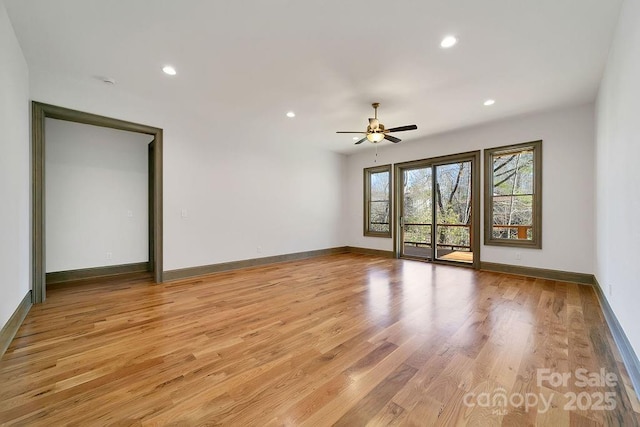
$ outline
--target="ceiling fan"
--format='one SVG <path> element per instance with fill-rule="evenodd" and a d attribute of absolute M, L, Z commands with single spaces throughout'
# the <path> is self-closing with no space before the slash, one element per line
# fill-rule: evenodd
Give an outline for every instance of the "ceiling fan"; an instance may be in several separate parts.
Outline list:
<path fill-rule="evenodd" d="M 382 123 L 380 123 L 377 117 L 377 110 L 380 104 L 378 103 L 373 103 L 372 106 L 374 109 L 374 118 L 369 118 L 369 124 L 367 127 L 366 132 L 339 131 L 336 133 L 350 133 L 365 134 L 365 137 L 356 142 L 355 146 L 367 140 L 375 144 L 385 139 L 395 143 L 402 141 L 400 139 L 388 134 L 388 133 L 412 130 L 416 130 L 418 128 L 415 124 L 386 129 Z"/>

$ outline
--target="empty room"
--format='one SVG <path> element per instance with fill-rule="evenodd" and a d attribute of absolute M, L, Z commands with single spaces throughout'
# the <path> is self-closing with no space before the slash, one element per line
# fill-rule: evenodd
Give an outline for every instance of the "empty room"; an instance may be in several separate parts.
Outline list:
<path fill-rule="evenodd" d="M 0 0 L 0 425 L 33 426 L 171 425 L 288 426 L 640 426 L 640 323 L 636 305 L 640 298 L 640 195 L 640 143 L 640 0 L 433 0 L 306 2 L 289 0 L 229 2 L 198 0 Z"/>

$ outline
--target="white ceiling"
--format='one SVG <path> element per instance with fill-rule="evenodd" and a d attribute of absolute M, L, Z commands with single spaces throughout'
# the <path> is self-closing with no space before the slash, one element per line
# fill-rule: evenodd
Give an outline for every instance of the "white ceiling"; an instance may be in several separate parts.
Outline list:
<path fill-rule="evenodd" d="M 226 1 L 196 0 L 4 0 L 30 69 L 102 83 L 95 76 L 116 78 L 120 90 L 187 109 L 206 111 L 226 138 L 278 139 L 280 143 L 313 145 L 344 153 L 360 150 L 371 144 L 354 147 L 351 136 L 334 134 L 338 130 L 363 130 L 372 112 L 370 102 L 381 101 L 379 117 L 386 127 L 417 123 L 418 131 L 394 134 L 408 142 L 432 134 L 519 114 L 594 101 L 622 0 L 344 0 L 340 1 L 262 0 Z M 439 47 L 442 37 L 450 33 L 459 37 L 458 45 L 448 51 Z M 160 71 L 164 64 L 174 64 L 179 74 L 171 79 Z M 484 99 L 496 98 L 495 106 L 483 107 Z M 288 110 L 296 111 L 296 119 L 284 117 Z"/>

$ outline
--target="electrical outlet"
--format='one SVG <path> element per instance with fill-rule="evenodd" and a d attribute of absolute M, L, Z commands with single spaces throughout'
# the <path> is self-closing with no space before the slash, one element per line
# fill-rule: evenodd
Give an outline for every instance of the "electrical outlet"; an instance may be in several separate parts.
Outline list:
<path fill-rule="evenodd" d="M 188 217 L 188 213 L 187 209 L 182 209 L 181 212 L 181 216 L 182 218 L 186 218 Z"/>
<path fill-rule="evenodd" d="M 608 285 L 609 296 L 611 297 L 612 295 L 612 287 L 610 283 Z"/>
<path fill-rule="evenodd" d="M 258 254 L 259 253 L 262 253 L 262 248 L 261 246 L 257 246 L 256 250 Z"/>
<path fill-rule="evenodd" d="M 520 252 L 516 252 L 515 255 L 515 259 L 517 260 L 521 260 L 521 254 Z"/>
<path fill-rule="evenodd" d="M 127 217 L 132 218 L 133 216 L 133 212 L 132 210 L 128 210 L 127 213 Z"/>
<path fill-rule="evenodd" d="M 112 252 L 106 252 L 106 258 L 107 260 L 111 260 L 112 258 Z"/>

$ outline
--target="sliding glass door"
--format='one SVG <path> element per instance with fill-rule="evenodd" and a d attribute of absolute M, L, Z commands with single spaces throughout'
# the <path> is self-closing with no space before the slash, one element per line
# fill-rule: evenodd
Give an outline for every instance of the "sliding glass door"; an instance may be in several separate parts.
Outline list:
<path fill-rule="evenodd" d="M 401 256 L 425 259 L 433 259 L 432 249 L 433 193 L 432 166 L 407 169 L 402 171 L 403 186 L 401 226 L 400 230 L 402 238 Z"/>
<path fill-rule="evenodd" d="M 443 260 L 473 264 L 473 253 L 471 245 L 472 219 L 473 212 L 472 208 L 471 161 L 459 161 L 459 162 L 435 165 L 435 195 L 437 208 L 435 210 L 435 240 L 437 242 L 436 259 Z"/>
<path fill-rule="evenodd" d="M 479 153 L 475 152 L 405 163 L 396 165 L 396 182 L 397 236 L 396 247 L 397 255 L 401 257 L 478 266 L 479 241 L 477 234 L 479 225 L 477 199 L 478 173 L 476 169 L 479 159 Z"/>

